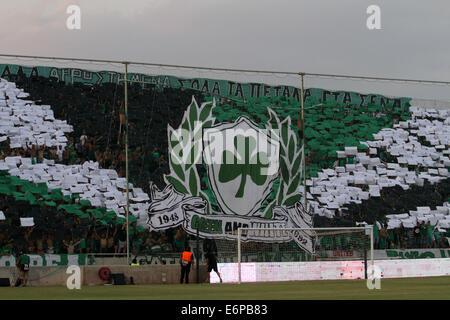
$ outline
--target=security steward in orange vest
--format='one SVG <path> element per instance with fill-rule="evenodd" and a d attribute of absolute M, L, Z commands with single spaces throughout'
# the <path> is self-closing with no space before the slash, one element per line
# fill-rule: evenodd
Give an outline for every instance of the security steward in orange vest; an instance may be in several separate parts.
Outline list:
<path fill-rule="evenodd" d="M 181 285 L 183 283 L 183 279 L 185 279 L 185 283 L 188 284 L 189 282 L 189 274 L 191 266 L 193 263 L 193 254 L 189 246 L 187 246 L 183 252 L 180 260 L 181 270 L 181 276 L 180 281 Z"/>

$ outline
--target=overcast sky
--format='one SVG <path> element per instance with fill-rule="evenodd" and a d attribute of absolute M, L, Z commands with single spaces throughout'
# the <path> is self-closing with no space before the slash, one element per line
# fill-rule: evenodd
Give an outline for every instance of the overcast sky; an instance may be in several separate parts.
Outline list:
<path fill-rule="evenodd" d="M 15 54 L 110 59 L 204 66 L 357 75 L 438 80 L 450 81 L 450 0 L 444 0 L 337 0 L 97 0 L 16 0 L 2 2 L 0 14 L 0 53 Z M 306 87 L 333 86 L 358 90 L 381 91 L 395 95 L 403 95 L 450 100 L 450 86 L 410 86 L 361 82 L 327 82 L 310 79 Z M 81 30 L 70 30 L 66 29 L 67 7 L 72 4 L 80 5 L 81 11 Z M 366 26 L 367 15 L 366 10 L 371 3 L 381 7 L 381 30 L 369 30 Z M 216 74 L 210 73 L 201 76 L 214 78 Z M 263 77 L 248 79 L 264 82 Z"/>

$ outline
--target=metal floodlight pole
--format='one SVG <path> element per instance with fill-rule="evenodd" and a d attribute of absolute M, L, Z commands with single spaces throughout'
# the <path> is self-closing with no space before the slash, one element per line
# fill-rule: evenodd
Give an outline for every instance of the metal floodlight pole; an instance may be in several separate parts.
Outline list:
<path fill-rule="evenodd" d="M 238 283 L 241 284 L 241 228 L 238 228 L 238 262 Z"/>
<path fill-rule="evenodd" d="M 367 270 L 367 240 L 365 236 L 363 239 L 363 249 L 364 267 L 364 277 L 367 281 L 368 278 Z M 365 235 L 367 235 L 367 229 L 365 232 Z"/>
<path fill-rule="evenodd" d="M 370 251 L 371 256 L 370 258 L 371 260 L 372 272 L 374 272 L 374 249 L 373 232 L 373 227 L 370 227 Z"/>
<path fill-rule="evenodd" d="M 125 149 L 126 161 L 126 219 L 127 233 L 126 231 L 127 237 L 127 262 L 128 266 L 130 263 L 129 228 L 129 183 L 128 160 L 128 112 L 127 89 L 127 74 L 128 64 L 126 61 L 124 64 L 124 89 L 125 111 L 125 145 L 126 151 Z"/>
<path fill-rule="evenodd" d="M 302 140 L 303 149 L 302 156 L 302 162 L 303 164 L 302 168 L 303 174 L 304 196 L 304 209 L 306 212 L 307 208 L 307 201 L 306 180 L 306 168 L 305 153 L 306 149 L 305 132 L 304 110 L 304 74 L 300 72 L 301 84 L 301 115 L 302 133 L 303 131 Z"/>
<path fill-rule="evenodd" d="M 200 259 L 199 240 L 199 229 L 197 225 L 196 243 L 196 273 L 197 283 L 200 283 L 200 273 L 199 271 Z"/>

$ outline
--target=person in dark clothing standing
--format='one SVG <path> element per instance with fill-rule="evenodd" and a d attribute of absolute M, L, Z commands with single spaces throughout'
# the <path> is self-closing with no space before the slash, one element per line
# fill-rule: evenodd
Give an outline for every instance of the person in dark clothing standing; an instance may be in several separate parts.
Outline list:
<path fill-rule="evenodd" d="M 420 248 L 421 246 L 422 239 L 421 236 L 421 229 L 420 224 L 418 221 L 416 225 L 414 228 L 414 248 Z"/>
<path fill-rule="evenodd" d="M 28 276 L 30 259 L 28 255 L 27 255 L 23 253 L 25 252 L 21 251 L 18 256 L 16 262 L 16 266 L 18 269 L 19 277 L 20 281 L 20 285 L 24 287 L 28 284 Z"/>
<path fill-rule="evenodd" d="M 126 253 L 127 239 L 126 224 L 124 223 L 121 228 L 118 232 L 116 236 L 117 238 L 115 249 L 115 253 Z"/>
<path fill-rule="evenodd" d="M 216 259 L 217 251 L 217 247 L 215 241 L 212 239 L 206 239 L 204 242 L 204 246 L 203 248 L 205 252 L 205 254 L 207 265 L 207 270 L 209 275 L 208 278 L 208 282 L 210 282 L 210 273 L 213 269 L 215 271 L 219 278 L 221 283 L 223 282 L 217 266 L 217 257 Z"/>
<path fill-rule="evenodd" d="M 180 258 L 181 272 L 180 283 L 182 284 L 185 278 L 185 283 L 188 284 L 189 282 L 189 275 L 190 269 L 193 264 L 193 254 L 189 246 L 187 246 L 185 250 L 185 251 L 182 252 L 181 260 Z"/>

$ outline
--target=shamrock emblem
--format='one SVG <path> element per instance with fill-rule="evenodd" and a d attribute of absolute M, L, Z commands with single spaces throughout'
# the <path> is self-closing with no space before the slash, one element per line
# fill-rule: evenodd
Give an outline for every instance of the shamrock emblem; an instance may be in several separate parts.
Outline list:
<path fill-rule="evenodd" d="M 222 183 L 232 181 L 241 176 L 240 184 L 235 197 L 238 198 L 243 198 L 244 194 L 244 190 L 247 180 L 247 175 L 256 185 L 261 186 L 266 182 L 267 176 L 264 172 L 269 166 L 268 156 L 266 152 L 256 152 L 257 145 L 254 137 L 238 135 L 234 137 L 234 152 L 226 151 L 222 152 L 222 163 L 219 172 L 219 181 Z"/>

